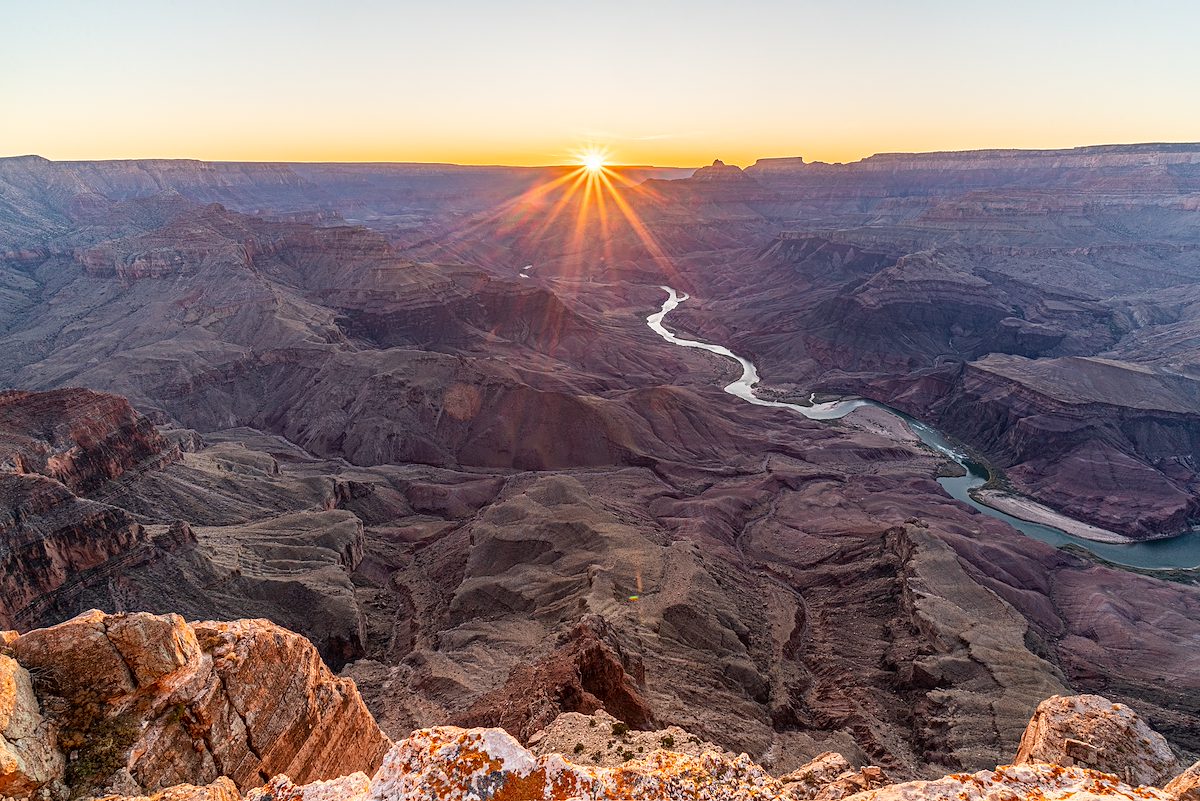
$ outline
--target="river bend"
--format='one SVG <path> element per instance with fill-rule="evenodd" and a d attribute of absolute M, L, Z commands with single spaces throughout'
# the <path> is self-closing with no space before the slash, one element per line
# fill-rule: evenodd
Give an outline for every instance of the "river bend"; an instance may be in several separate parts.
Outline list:
<path fill-rule="evenodd" d="M 648 326 L 666 341 L 679 346 L 702 349 L 735 361 L 742 367 L 742 376 L 723 388 L 726 392 L 754 405 L 790 409 L 810 419 L 836 420 L 863 406 L 873 406 L 901 419 L 923 443 L 951 459 L 966 471 L 963 476 L 938 478 L 939 483 L 952 497 L 984 514 L 1007 523 L 1027 536 L 1058 547 L 1069 544 L 1078 546 L 1105 560 L 1125 566 L 1147 569 L 1188 569 L 1200 567 L 1200 531 L 1191 531 L 1169 539 L 1123 544 L 1103 543 L 1076 537 L 1056 528 L 1023 520 L 979 502 L 971 495 L 971 491 L 984 485 L 988 477 L 987 468 L 967 456 L 964 450 L 934 428 L 885 405 L 865 399 L 852 399 L 806 405 L 759 398 L 753 390 L 760 378 L 754 364 L 723 346 L 679 337 L 664 326 L 665 317 L 690 297 L 668 286 L 661 286 L 668 295 L 660 310 L 646 317 Z"/>

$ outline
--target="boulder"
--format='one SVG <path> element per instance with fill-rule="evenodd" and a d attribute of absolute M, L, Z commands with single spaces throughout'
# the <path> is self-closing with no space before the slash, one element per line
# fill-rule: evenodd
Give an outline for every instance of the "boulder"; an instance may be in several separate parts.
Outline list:
<path fill-rule="evenodd" d="M 843 774 L 851 770 L 850 764 L 841 754 L 830 751 L 821 754 L 802 766 L 780 777 L 780 781 L 784 784 L 786 789 L 797 799 L 812 799 L 827 786 L 831 784 Z"/>
<path fill-rule="evenodd" d="M 111 795 L 99 797 L 95 801 L 241 801 L 241 796 L 235 784 L 227 778 L 221 777 L 209 785 L 199 786 L 187 784 L 174 786 L 160 791 L 148 796 L 131 796 Z"/>
<path fill-rule="evenodd" d="M 1098 801 L 1104 799 L 1135 801 L 1166 801 L 1170 797 L 1162 791 L 1147 787 L 1135 787 L 1122 783 L 1116 776 L 1083 768 L 1036 763 L 1000 767 L 971 774 L 954 774 L 932 781 L 915 781 L 887 786 L 849 796 L 850 801 L 1018 801 L 1022 799 L 1037 799 L 1041 801 Z"/>
<path fill-rule="evenodd" d="M 22 634 L 10 647 L 18 662 L 37 674 L 37 690 L 56 710 L 60 747 L 71 754 L 65 781 L 76 792 L 105 788 L 133 797 L 181 784 L 211 784 L 224 775 L 243 791 L 284 772 L 306 782 L 377 767 L 390 744 L 363 703 L 352 681 L 333 676 L 308 640 L 263 620 L 187 624 L 179 615 L 156 616 L 144 613 L 109 615 L 93 610 L 59 625 Z"/>
<path fill-rule="evenodd" d="M 833 781 L 824 786 L 814 797 L 814 801 L 837 801 L 858 793 L 890 785 L 893 783 L 890 777 L 880 768 L 876 766 L 865 766 L 856 771 L 852 770 L 842 773 Z"/>
<path fill-rule="evenodd" d="M 1173 779 L 1163 788 L 1166 793 L 1178 801 L 1200 801 L 1200 762 L 1197 762 Z"/>
<path fill-rule="evenodd" d="M 779 778 L 790 798 L 806 801 L 836 801 L 856 793 L 891 784 L 891 780 L 881 768 L 867 765 L 855 771 L 843 756 L 835 752 L 824 752 L 804 765 Z"/>
<path fill-rule="evenodd" d="M 61 780 L 64 772 L 64 759 L 57 747 L 53 727 L 41 714 L 38 702 L 34 694 L 30 674 L 9 656 L 0 655 L 0 796 L 30 797 L 37 791 Z"/>
<path fill-rule="evenodd" d="M 639 757 L 659 749 L 697 756 L 706 752 L 725 753 L 720 747 L 676 726 L 650 731 L 634 729 L 601 709 L 591 715 L 569 712 L 561 714 L 549 725 L 529 738 L 527 745 L 535 755 L 563 754 L 575 764 L 611 767 L 620 766 L 634 756 Z"/>
<path fill-rule="evenodd" d="M 1067 767 L 1078 766 L 1117 775 L 1130 784 L 1159 786 L 1173 776 L 1180 766 L 1166 739 L 1153 730 L 1129 707 L 1095 695 L 1063 696 L 1055 695 L 1040 703 L 1021 740 L 1014 764 L 1051 763 Z"/>
<path fill-rule="evenodd" d="M 365 798 L 370 789 L 370 778 L 361 771 L 335 779 L 312 782 L 305 785 L 297 785 L 286 775 L 277 776 L 262 787 L 251 791 L 247 796 L 247 801 L 349 801 Z"/>
<path fill-rule="evenodd" d="M 335 798 L 339 801 L 428 801 L 463 801 L 483 798 L 492 801 L 562 801 L 579 798 L 639 801 L 703 798 L 709 801 L 763 801 L 780 799 L 784 786 L 743 754 L 737 757 L 711 752 L 696 756 L 658 750 L 614 768 L 578 766 L 556 754 L 536 756 L 501 729 L 469 729 L 443 727 L 419 730 L 394 746 L 367 787 L 354 777 L 302 788 L 279 779 L 249 794 L 250 801 L 322 801 Z"/>

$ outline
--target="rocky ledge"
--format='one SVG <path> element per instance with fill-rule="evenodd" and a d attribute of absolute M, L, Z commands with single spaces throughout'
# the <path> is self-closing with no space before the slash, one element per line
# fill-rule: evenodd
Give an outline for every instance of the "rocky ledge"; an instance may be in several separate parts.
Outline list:
<path fill-rule="evenodd" d="M 830 751 L 784 776 L 774 776 L 745 754 L 732 755 L 676 727 L 641 733 L 601 710 L 592 715 L 566 713 L 531 738 L 529 749 L 501 728 L 421 728 L 393 745 L 379 730 L 351 680 L 332 676 L 308 640 L 264 621 L 186 623 L 176 615 L 106 614 L 92 611 L 54 627 L 24 633 L 0 632 L 0 799 L 100 798 L 110 801 L 561 801 L 570 799 L 752 801 L 904 801 L 911 799 L 975 801 L 1114 799 L 1196 801 L 1200 787 L 1200 764 L 1184 770 L 1179 755 L 1131 709 L 1096 696 L 1051 697 L 1041 704 L 1025 732 L 1013 765 L 933 780 L 895 783 L 878 767 L 852 768 L 843 756 Z"/>
<path fill-rule="evenodd" d="M 184 783 L 233 785 L 244 792 L 283 772 L 310 781 L 378 767 L 389 745 L 364 705 L 352 680 L 335 678 L 307 639 L 262 620 L 186 623 L 177 615 L 156 616 L 143 613 L 112 615 L 91 611 L 56 626 L 21 634 L 4 632 L 0 671 L 0 796 L 65 798 L 111 793 L 134 797 Z"/>

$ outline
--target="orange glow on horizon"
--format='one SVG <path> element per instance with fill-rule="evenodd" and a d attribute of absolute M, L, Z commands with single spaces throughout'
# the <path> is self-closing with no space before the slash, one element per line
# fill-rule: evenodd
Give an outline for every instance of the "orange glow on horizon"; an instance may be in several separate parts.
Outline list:
<path fill-rule="evenodd" d="M 178 158 L 260 162 L 401 162 L 524 166 L 573 165 L 571 145 L 591 141 L 612 149 L 606 164 L 699 168 L 715 158 L 744 167 L 763 157 L 804 157 L 807 161 L 852 162 L 876 153 L 1011 148 L 1063 148 L 1102 144 L 1195 141 L 1200 130 L 1200 105 L 1190 101 L 1199 71 L 1200 4 L 1174 0 L 1157 9 L 1101 0 L 1083 14 L 1069 4 L 1014 0 L 1014 4 L 863 3 L 640 3 L 621 10 L 539 0 L 511 4 L 466 0 L 462 3 L 306 4 L 303 14 L 282 0 L 234 4 L 224 13 L 198 14 L 190 5 L 133 0 L 122 3 L 9 3 L 5 20 L 14 32 L 0 51 L 0 99 L 11 112 L 0 116 L 0 156 L 36 154 L 55 160 Z M 896 58 L 896 43 L 918 43 Z M 796 47 L 797 31 L 816 33 Z"/>

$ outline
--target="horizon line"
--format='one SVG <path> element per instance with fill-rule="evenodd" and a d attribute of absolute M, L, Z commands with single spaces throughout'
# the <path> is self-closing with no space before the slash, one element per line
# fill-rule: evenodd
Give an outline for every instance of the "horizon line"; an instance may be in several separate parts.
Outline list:
<path fill-rule="evenodd" d="M 20 153 L 0 156 L 0 161 L 23 159 L 35 159 L 58 164 L 88 163 L 149 162 L 153 161 L 225 164 L 343 166 L 418 166 L 529 170 L 571 169 L 581 166 L 573 163 L 509 164 L 497 162 L 416 161 L 408 160 L 330 160 L 326 159 L 298 160 L 213 159 L 188 156 L 141 156 L 137 157 L 53 159 L 36 153 Z M 771 156 L 760 157 L 746 166 L 762 162 L 798 160 L 807 165 L 848 166 L 883 156 L 926 156 L 952 154 L 991 153 L 1060 153 L 1117 148 L 1184 148 L 1200 150 L 1200 141 L 1143 141 L 1139 142 L 1112 142 L 1056 148 L 993 147 L 950 150 L 879 151 L 852 161 L 827 162 L 819 160 L 807 161 L 803 155 Z M 696 170 L 718 161 L 729 164 L 717 156 L 714 160 L 695 165 L 675 165 L 606 163 L 606 167 L 616 169 Z"/>

